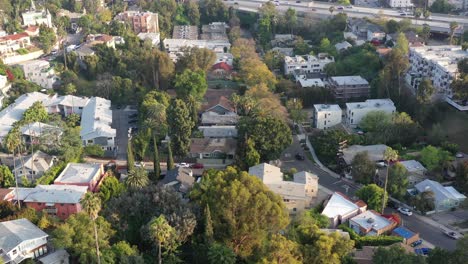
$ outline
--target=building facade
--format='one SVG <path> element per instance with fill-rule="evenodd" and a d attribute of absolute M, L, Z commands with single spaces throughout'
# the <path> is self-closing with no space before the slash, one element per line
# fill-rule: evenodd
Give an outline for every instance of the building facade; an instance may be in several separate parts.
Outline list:
<path fill-rule="evenodd" d="M 125 22 L 130 23 L 135 34 L 144 33 L 159 33 L 159 29 L 158 14 L 150 12 L 130 11 L 126 11 L 117 15 L 114 19 Z"/>
<path fill-rule="evenodd" d="M 1 37 L 0 38 L 0 55 L 4 56 L 15 55 L 17 50 L 29 47 L 31 46 L 30 36 L 25 32 L 24 32 L 16 34 L 8 35 Z"/>
<path fill-rule="evenodd" d="M 80 135 L 84 146 L 92 144 L 99 145 L 102 149 L 111 151 L 115 150 L 115 145 L 116 129 L 112 128 L 112 118 L 111 101 L 98 97 L 92 97 L 83 109 L 81 120 L 81 130 Z"/>
<path fill-rule="evenodd" d="M 325 66 L 330 63 L 334 61 L 334 57 L 330 56 L 325 53 L 319 53 L 318 56 L 310 55 L 290 57 L 285 55 L 284 70 L 285 74 L 292 74 L 296 71 L 303 73 L 318 73 L 322 72 Z"/>
<path fill-rule="evenodd" d="M 211 50 L 216 53 L 227 53 L 230 49 L 231 45 L 228 40 L 208 40 L 176 39 L 164 39 L 163 42 L 165 49 L 169 54 L 172 60 L 176 61 L 178 57 L 182 55 L 184 49 L 188 47 L 192 47 L 205 48 Z"/>
<path fill-rule="evenodd" d="M 391 99 L 369 99 L 364 102 L 346 103 L 345 118 L 344 117 L 345 124 L 354 127 L 358 126 L 362 119 L 369 113 L 373 111 L 382 111 L 389 114 L 394 114 L 396 110 L 396 107 Z"/>
<path fill-rule="evenodd" d="M 367 80 L 366 80 L 360 76 L 339 76 L 337 77 L 333 77 L 329 78 L 329 84 L 332 91 L 336 99 L 341 100 L 347 100 L 359 98 L 368 98 L 370 94 L 370 86 Z"/>
<path fill-rule="evenodd" d="M 20 64 L 23 71 L 26 79 L 42 87 L 47 89 L 51 89 L 58 84 L 60 79 L 53 68 L 48 61 L 42 60 L 32 60 L 30 61 L 24 62 Z"/>
<path fill-rule="evenodd" d="M 411 0 L 388 0 L 387 2 L 390 7 L 393 8 L 404 8 L 413 7 L 414 5 Z"/>
<path fill-rule="evenodd" d="M 55 178 L 54 184 L 59 185 L 67 185 L 84 186 L 88 188 L 88 191 L 94 192 L 98 191 L 98 188 L 101 182 L 105 175 L 104 168 L 102 164 L 78 163 L 69 163 L 56 179 Z"/>
<path fill-rule="evenodd" d="M 336 125 L 341 124 L 342 120 L 342 109 L 337 105 L 319 104 L 315 104 L 314 106 L 313 121 L 313 125 L 315 128 L 322 129 L 327 129 Z"/>
<path fill-rule="evenodd" d="M 53 26 L 52 21 L 52 17 L 50 13 L 47 9 L 37 10 L 35 8 L 31 8 L 29 11 L 22 13 L 23 22 L 23 26 L 30 26 L 39 25 L 43 24 L 50 28 L 54 27 Z"/>

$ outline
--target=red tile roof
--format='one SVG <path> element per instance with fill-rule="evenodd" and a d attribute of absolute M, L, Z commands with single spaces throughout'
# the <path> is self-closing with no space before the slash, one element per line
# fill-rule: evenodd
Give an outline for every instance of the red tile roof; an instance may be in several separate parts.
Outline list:
<path fill-rule="evenodd" d="M 26 37 L 30 37 L 29 36 L 26 32 L 24 32 L 20 33 L 11 35 L 3 36 L 5 37 L 0 37 L 0 40 L 18 40 Z"/>
<path fill-rule="evenodd" d="M 232 71 L 233 67 L 224 62 L 220 62 L 212 66 L 212 70 L 216 70 L 220 69 L 225 71 L 228 72 Z"/>

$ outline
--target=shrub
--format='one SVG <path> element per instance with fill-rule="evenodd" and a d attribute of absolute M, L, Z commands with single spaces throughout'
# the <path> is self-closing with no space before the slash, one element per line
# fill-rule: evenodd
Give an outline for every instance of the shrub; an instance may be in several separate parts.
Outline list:
<path fill-rule="evenodd" d="M 97 157 L 103 157 L 104 155 L 104 151 L 99 145 L 93 144 L 91 144 L 84 147 L 84 151 L 85 155 Z"/>
<path fill-rule="evenodd" d="M 352 229 L 345 224 L 341 224 L 338 228 L 349 233 L 351 239 L 355 241 L 356 245 L 357 248 L 361 248 L 364 246 L 386 246 L 401 242 L 403 241 L 403 238 L 395 236 L 379 235 L 381 236 L 361 236 L 359 235 Z"/>

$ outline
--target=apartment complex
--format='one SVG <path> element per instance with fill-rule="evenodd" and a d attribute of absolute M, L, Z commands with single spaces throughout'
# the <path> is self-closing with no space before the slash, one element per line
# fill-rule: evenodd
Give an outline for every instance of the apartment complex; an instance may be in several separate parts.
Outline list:
<path fill-rule="evenodd" d="M 192 47 L 205 48 L 211 50 L 217 54 L 229 52 L 231 45 L 228 40 L 208 40 L 176 39 L 164 39 L 163 42 L 165 48 L 172 60 L 176 60 L 181 54 L 184 48 L 188 47 Z"/>
<path fill-rule="evenodd" d="M 468 57 L 468 51 L 462 50 L 461 46 L 449 45 L 443 46 L 433 46 L 411 47 L 409 54 L 410 68 L 407 73 L 406 80 L 411 87 L 416 91 L 422 78 L 430 78 L 431 81 L 439 96 L 448 99 L 452 99 L 453 93 L 450 86 L 452 81 L 457 78 L 458 72 L 458 68 L 457 64 L 459 60 Z"/>
<path fill-rule="evenodd" d="M 144 33 L 159 33 L 159 29 L 158 14 L 150 12 L 132 11 L 126 11 L 118 14 L 115 18 L 117 20 L 126 22 L 130 24 L 135 34 Z"/>
<path fill-rule="evenodd" d="M 288 57 L 290 56 L 285 56 L 284 70 L 285 74 L 292 74 L 297 71 L 303 73 L 317 73 L 322 72 L 325 66 L 326 65 L 334 61 L 334 57 L 330 56 L 325 53 L 319 53 L 318 56 L 310 55 L 300 56 Z"/>
<path fill-rule="evenodd" d="M 223 40 L 228 41 L 228 37 L 226 31 L 229 27 L 228 26 L 225 22 L 213 22 L 205 26 L 204 24 L 202 27 L 202 33 L 200 37 L 201 39 L 208 40 Z"/>
<path fill-rule="evenodd" d="M 344 120 L 347 125 L 354 127 L 356 127 L 367 114 L 373 111 L 382 111 L 386 113 L 391 114 L 395 113 L 396 109 L 395 105 L 391 99 L 370 99 L 363 102 L 346 103 L 345 118 Z"/>
<path fill-rule="evenodd" d="M 387 2 L 390 7 L 393 8 L 404 8 L 413 7 L 414 5 L 411 0 L 388 0 Z"/>
<path fill-rule="evenodd" d="M 253 175 L 260 179 L 271 191 L 281 196 L 286 206 L 291 214 L 295 214 L 305 209 L 310 208 L 312 199 L 317 196 L 318 190 L 318 176 L 304 171 L 293 174 L 293 181 L 283 181 L 283 174 L 279 168 L 275 166 L 265 163 L 263 163 L 249 168 L 249 174 Z"/>
<path fill-rule="evenodd" d="M 175 26 L 174 26 L 172 38 L 175 39 L 180 39 L 197 40 L 199 35 L 198 32 L 198 28 L 197 26 L 183 25 L 177 25 Z"/>
<path fill-rule="evenodd" d="M 314 106 L 313 121 L 313 126 L 316 128 L 321 129 L 325 129 L 325 130 L 336 125 L 341 124 L 342 120 L 342 109 L 337 105 L 319 104 L 315 104 Z"/>
<path fill-rule="evenodd" d="M 59 76 L 55 72 L 54 68 L 50 64 L 47 60 L 32 60 L 25 62 L 21 63 L 20 65 L 24 73 L 26 79 L 42 87 L 47 89 L 51 89 L 59 83 Z"/>
<path fill-rule="evenodd" d="M 367 80 L 366 80 L 360 76 L 339 76 L 337 77 L 331 77 L 329 80 L 329 84 L 332 91 L 336 99 L 341 100 L 346 100 L 358 98 L 368 98 L 370 94 L 370 86 Z"/>

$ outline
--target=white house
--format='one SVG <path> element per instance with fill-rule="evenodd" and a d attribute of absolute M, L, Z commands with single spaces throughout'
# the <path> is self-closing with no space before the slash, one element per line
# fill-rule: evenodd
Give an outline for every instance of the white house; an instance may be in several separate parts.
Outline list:
<path fill-rule="evenodd" d="M 326 65 L 334 61 L 334 57 L 330 56 L 325 53 L 319 53 L 318 56 L 311 55 L 288 57 L 290 56 L 285 56 L 284 61 L 284 74 L 292 74 L 297 71 L 304 73 L 317 73 L 322 72 L 325 66 Z"/>
<path fill-rule="evenodd" d="M 2 57 L 16 55 L 16 51 L 23 48 L 27 48 L 31 46 L 31 42 L 30 37 L 26 32 L 22 32 L 22 33 L 13 34 L 0 37 L 0 55 L 2 55 Z"/>
<path fill-rule="evenodd" d="M 20 65 L 24 72 L 25 78 L 30 81 L 44 88 L 48 89 L 52 89 L 59 82 L 59 78 L 54 69 L 48 61 L 42 60 L 33 60 L 21 63 Z"/>
<path fill-rule="evenodd" d="M 344 123 L 352 127 L 358 126 L 361 121 L 369 112 L 376 111 L 382 111 L 386 113 L 391 114 L 395 113 L 396 109 L 395 105 L 391 99 L 369 99 L 364 102 L 360 102 L 346 103 L 346 106 Z"/>
<path fill-rule="evenodd" d="M 203 40 L 181 39 L 164 39 L 163 42 L 165 49 L 169 54 L 169 55 L 175 62 L 182 53 L 183 49 L 187 47 L 192 47 L 205 48 L 211 50 L 216 53 L 226 53 L 230 50 L 231 45 L 228 40 Z"/>
<path fill-rule="evenodd" d="M 144 32 L 137 34 L 138 38 L 139 38 L 144 41 L 149 41 L 151 42 L 153 46 L 157 47 L 159 45 L 160 41 L 160 33 L 142 33 Z"/>
<path fill-rule="evenodd" d="M 462 50 L 461 46 L 449 45 L 443 46 L 432 46 L 410 47 L 409 57 L 410 69 L 407 71 L 406 78 L 407 83 L 412 87 L 414 92 L 416 92 L 422 79 L 425 78 L 429 78 L 436 90 L 436 94 L 443 99 L 449 101 L 453 96 L 453 92 L 450 86 L 453 80 L 457 78 L 458 72 L 457 62 L 462 59 L 468 57 L 468 51 Z"/>
<path fill-rule="evenodd" d="M 347 50 L 347 49 L 352 47 L 352 46 L 348 41 L 345 41 L 335 44 L 335 49 L 339 52 L 341 52 Z"/>
<path fill-rule="evenodd" d="M 49 97 L 48 95 L 38 92 L 34 92 L 30 93 L 24 94 L 17 98 L 12 104 L 0 111 L 0 141 L 3 141 L 3 139 L 8 133 L 11 129 L 14 123 L 22 119 L 24 112 L 36 102 L 45 102 Z"/>
<path fill-rule="evenodd" d="M 319 78 L 311 78 L 306 74 L 294 74 L 294 76 L 297 84 L 298 83 L 302 88 L 315 87 L 325 87 L 325 83 Z"/>
<path fill-rule="evenodd" d="M 343 156 L 342 157 L 346 164 L 349 165 L 353 162 L 352 161 L 357 154 L 363 152 L 367 152 L 370 160 L 376 162 L 380 161 L 384 159 L 383 155 L 385 150 L 389 147 L 387 146 L 382 144 L 378 144 L 376 145 L 368 145 L 364 146 L 360 145 L 353 145 L 346 148 L 342 149 Z"/>
<path fill-rule="evenodd" d="M 273 192 L 281 196 L 286 206 L 289 210 L 291 214 L 294 214 L 305 209 L 310 208 L 312 200 L 317 196 L 318 190 L 318 177 L 314 174 L 305 171 L 299 172 L 293 175 L 294 181 L 283 181 L 283 174 L 279 168 L 275 166 L 263 163 L 249 168 L 249 174 L 256 176 Z"/>
<path fill-rule="evenodd" d="M 50 28 L 53 27 L 52 21 L 52 17 L 50 13 L 47 9 L 37 10 L 36 9 L 33 1 L 31 1 L 31 6 L 29 11 L 24 12 L 21 14 L 23 19 L 23 26 L 30 26 L 39 25 L 43 24 Z"/>
<path fill-rule="evenodd" d="M 388 0 L 387 2 L 390 7 L 393 8 L 404 8 L 413 7 L 414 5 L 411 0 Z"/>
<path fill-rule="evenodd" d="M 330 221 L 330 227 L 335 228 L 339 225 L 346 222 L 349 219 L 367 210 L 367 205 L 362 201 L 354 202 L 345 195 L 338 192 L 334 192 L 331 196 L 326 202 L 323 210 L 321 214 L 327 216 Z"/>
<path fill-rule="evenodd" d="M 341 124 L 342 120 L 342 109 L 337 105 L 319 104 L 315 104 L 314 106 L 313 121 L 313 125 L 315 128 L 322 129 L 326 129 L 332 127 L 336 125 Z"/>
<path fill-rule="evenodd" d="M 71 114 L 75 114 L 82 115 L 83 109 L 87 104 L 89 102 L 89 98 L 85 97 L 81 97 L 70 95 L 65 95 L 63 96 L 55 96 L 49 100 L 44 103 L 44 105 L 47 109 L 49 113 L 57 113 L 65 117 Z"/>
<path fill-rule="evenodd" d="M 3 100 L 8 97 L 8 92 L 10 89 L 12 84 L 8 83 L 8 80 L 7 76 L 4 75 L 0 75 L 0 108 L 1 108 L 3 104 Z"/>
<path fill-rule="evenodd" d="M 391 230 L 396 226 L 395 222 L 382 216 L 378 213 L 372 210 L 370 210 L 362 213 L 349 219 L 349 227 L 353 229 L 357 234 L 365 236 L 377 236 L 385 233 Z"/>
<path fill-rule="evenodd" d="M 23 217 L 22 219 L 0 222 L 0 258 L 6 263 L 19 263 L 27 259 L 34 259 L 47 253 L 48 251 L 47 244 L 48 234 L 43 231 Z"/>
<path fill-rule="evenodd" d="M 438 182 L 427 179 L 415 185 L 418 192 L 432 191 L 434 193 L 435 203 L 435 211 L 445 211 L 454 208 L 458 207 L 460 203 L 466 199 L 466 196 L 460 193 L 455 189 L 451 186 L 443 186 Z"/>
<path fill-rule="evenodd" d="M 81 122 L 81 130 L 80 135 L 84 145 L 94 144 L 99 145 L 105 150 L 115 150 L 115 144 L 116 130 L 111 127 L 112 123 L 112 118 L 111 101 L 98 97 L 92 97 L 84 108 L 82 113 Z"/>

